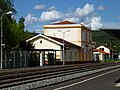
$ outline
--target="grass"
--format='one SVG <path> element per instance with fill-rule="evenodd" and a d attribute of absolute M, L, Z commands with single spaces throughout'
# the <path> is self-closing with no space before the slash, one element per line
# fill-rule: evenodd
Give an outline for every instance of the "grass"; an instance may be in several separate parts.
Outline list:
<path fill-rule="evenodd" d="M 105 62 L 120 62 L 120 60 L 100 60 L 100 63 Z"/>

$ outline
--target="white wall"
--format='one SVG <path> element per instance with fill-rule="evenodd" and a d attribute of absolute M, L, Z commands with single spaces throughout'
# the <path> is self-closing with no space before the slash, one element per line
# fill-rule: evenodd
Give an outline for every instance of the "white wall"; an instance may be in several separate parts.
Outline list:
<path fill-rule="evenodd" d="M 33 44 L 35 47 L 35 49 L 48 49 L 61 50 L 61 49 L 60 45 L 58 45 L 54 43 L 51 41 L 49 41 L 43 38 L 42 38 L 35 40 L 33 43 Z M 39 42 L 42 41 L 42 43 Z"/>
<path fill-rule="evenodd" d="M 120 55 L 118 55 L 118 59 L 120 60 Z"/>
<path fill-rule="evenodd" d="M 96 49 L 104 48 L 104 51 L 110 54 L 110 49 L 104 46 L 100 46 Z"/>
<path fill-rule="evenodd" d="M 93 55 L 96 55 L 97 54 L 99 58 L 99 60 L 104 60 L 104 55 L 102 53 L 98 52 L 93 52 Z"/>
<path fill-rule="evenodd" d="M 110 49 L 104 46 L 100 46 L 98 47 L 97 48 L 97 49 L 104 48 L 104 52 L 106 52 L 110 54 Z M 104 54 L 100 53 L 99 54 L 99 58 L 100 60 L 104 60 L 105 59 Z M 109 56 L 110 58 L 110 55 Z"/>
<path fill-rule="evenodd" d="M 61 46 L 52 42 L 51 40 L 48 40 L 44 38 L 40 38 L 36 39 L 33 43 L 33 44 L 35 47 L 35 49 L 50 49 L 57 50 L 61 50 Z M 67 61 L 76 61 L 80 60 L 78 53 L 79 54 L 78 50 L 79 52 L 79 49 L 78 48 L 70 47 L 69 50 L 65 50 L 66 54 L 65 52 L 65 57 L 63 58 Z M 62 51 L 57 51 L 56 54 L 56 59 L 61 59 L 62 62 Z M 39 42 L 42 41 L 42 43 Z M 76 52 L 76 56 L 75 54 Z"/>

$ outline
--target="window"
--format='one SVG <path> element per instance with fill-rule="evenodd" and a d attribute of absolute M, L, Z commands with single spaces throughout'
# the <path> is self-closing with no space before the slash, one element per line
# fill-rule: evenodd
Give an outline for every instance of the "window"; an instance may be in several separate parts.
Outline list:
<path fill-rule="evenodd" d="M 100 48 L 100 50 L 104 51 L 104 48 Z"/>
<path fill-rule="evenodd" d="M 90 40 L 90 32 L 87 32 L 87 42 L 91 41 Z"/>
<path fill-rule="evenodd" d="M 91 43 L 92 39 L 92 35 L 90 31 L 89 36 L 89 40 Z"/>
<path fill-rule="evenodd" d="M 86 32 L 82 31 L 82 41 L 85 41 L 85 33 Z"/>
<path fill-rule="evenodd" d="M 42 40 L 40 40 L 40 44 L 42 44 Z"/>

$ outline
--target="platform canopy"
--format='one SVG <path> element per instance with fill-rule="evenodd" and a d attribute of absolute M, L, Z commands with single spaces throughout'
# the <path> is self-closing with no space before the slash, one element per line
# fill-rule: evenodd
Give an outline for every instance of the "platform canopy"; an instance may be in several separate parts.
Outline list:
<path fill-rule="evenodd" d="M 104 29 L 100 28 L 100 30 L 105 32 L 115 37 L 120 39 L 120 29 Z"/>

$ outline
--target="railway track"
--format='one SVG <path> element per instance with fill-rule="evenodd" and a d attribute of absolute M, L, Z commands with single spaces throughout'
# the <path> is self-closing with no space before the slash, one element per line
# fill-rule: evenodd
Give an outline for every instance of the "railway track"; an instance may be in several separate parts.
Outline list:
<path fill-rule="evenodd" d="M 63 65 L 59 66 L 49 66 L 41 67 L 25 68 L 18 69 L 8 70 L 0 71 L 0 89 L 1 89 L 17 86 L 24 84 L 40 81 L 52 78 L 64 76 L 73 74 L 78 73 L 80 73 L 94 70 L 103 68 L 112 66 L 119 65 L 120 63 L 89 63 L 87 64 L 83 64 L 69 65 L 61 66 Z"/>

